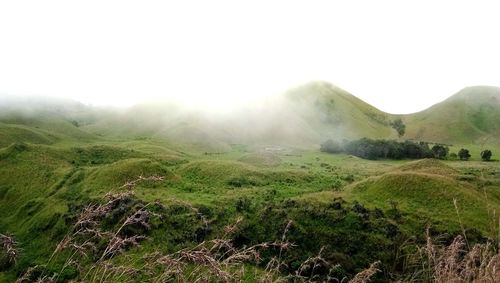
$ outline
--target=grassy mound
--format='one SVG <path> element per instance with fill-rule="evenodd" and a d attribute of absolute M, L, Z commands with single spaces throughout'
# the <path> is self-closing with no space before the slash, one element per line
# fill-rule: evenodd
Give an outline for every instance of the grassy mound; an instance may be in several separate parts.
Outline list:
<path fill-rule="evenodd" d="M 99 193 L 104 193 L 119 188 L 129 181 L 135 180 L 141 176 L 145 177 L 152 176 L 161 176 L 167 179 L 175 178 L 174 174 L 163 166 L 158 162 L 143 158 L 133 158 L 129 159 L 121 160 L 111 164 L 104 165 L 99 168 L 91 168 L 87 178 L 89 187 L 97 188 Z M 92 194 L 97 193 L 93 189 Z"/>
<path fill-rule="evenodd" d="M 434 174 L 446 176 L 452 176 L 457 174 L 458 172 L 457 170 L 447 165 L 441 161 L 434 159 L 425 159 L 421 160 L 410 162 L 396 168 L 396 170 L 400 170 L 406 172 L 416 172 Z"/>
<path fill-rule="evenodd" d="M 122 148 L 114 146 L 95 145 L 93 146 L 79 147 L 75 147 L 71 148 L 69 155 L 72 158 L 71 163 L 78 165 L 92 165 L 107 164 L 115 162 L 124 159 L 142 156 L 140 154 L 136 153 L 132 150 L 126 150 Z"/>
<path fill-rule="evenodd" d="M 295 185 L 300 186 L 310 184 L 314 181 L 324 181 L 323 178 L 314 179 L 314 176 L 309 173 L 298 170 L 262 170 L 254 166 L 245 163 L 234 161 L 202 161 L 192 162 L 175 171 L 182 177 L 195 183 L 213 186 L 247 187 L 258 186 L 271 186 L 277 188 L 286 187 L 290 185 Z"/>
<path fill-rule="evenodd" d="M 349 198 L 364 203 L 387 209 L 394 207 L 414 215 L 424 221 L 438 218 L 444 226 L 458 227 L 459 221 L 454 203 L 456 199 L 460 216 L 464 223 L 471 227 L 487 230 L 489 225 L 488 208 L 500 208 L 499 204 L 488 201 L 483 194 L 479 192 L 473 187 L 446 176 L 419 172 L 389 172 L 379 177 L 372 177 L 362 182 L 355 184 L 351 189 Z"/>
<path fill-rule="evenodd" d="M 246 185 L 260 185 L 264 183 L 264 175 L 256 167 L 241 162 L 227 161 L 216 161 L 212 160 L 210 161 L 202 161 L 192 162 L 180 168 L 177 173 L 184 177 L 196 182 L 211 184 L 222 184 L 233 185 L 239 187 Z"/>

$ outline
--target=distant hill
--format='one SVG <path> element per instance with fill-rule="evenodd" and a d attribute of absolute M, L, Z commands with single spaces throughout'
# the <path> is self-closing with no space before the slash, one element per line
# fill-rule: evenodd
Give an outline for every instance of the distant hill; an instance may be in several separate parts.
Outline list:
<path fill-rule="evenodd" d="M 71 141 L 88 141 L 96 139 L 96 136 L 80 128 L 80 124 L 77 121 L 81 115 L 87 115 L 91 112 L 91 108 L 80 103 L 69 100 L 51 98 L 23 97 L 19 98 L 13 97 L 0 97 L 0 147 L 7 146 L 15 142 L 25 142 L 37 144 L 50 144 L 58 142 Z"/>
<path fill-rule="evenodd" d="M 406 137 L 418 140 L 455 144 L 500 144 L 500 88 L 496 87 L 480 86 L 466 88 L 442 102 L 435 105 L 421 112 L 403 116 L 403 120 L 407 125 Z"/>
<path fill-rule="evenodd" d="M 289 91 L 285 95 L 289 100 L 294 111 L 298 115 L 322 138 L 345 139 L 355 139 L 364 137 L 379 138 L 396 138 L 395 131 L 390 127 L 390 123 L 393 119 L 392 115 L 384 112 L 372 106 L 344 90 L 329 83 L 325 82 L 312 82 Z"/>

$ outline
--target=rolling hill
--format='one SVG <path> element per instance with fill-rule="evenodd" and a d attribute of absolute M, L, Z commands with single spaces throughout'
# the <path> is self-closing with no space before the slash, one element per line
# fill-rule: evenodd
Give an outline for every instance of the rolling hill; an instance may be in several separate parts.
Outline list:
<path fill-rule="evenodd" d="M 326 82 L 313 82 L 288 91 L 285 95 L 288 101 L 290 108 L 313 129 L 321 138 L 346 139 L 355 139 L 363 137 L 382 138 L 395 137 L 394 130 L 391 129 L 390 124 L 392 117 L 391 115 L 381 111 L 358 98 L 342 89 Z"/>
<path fill-rule="evenodd" d="M 477 86 L 475 87 L 467 87 L 444 101 L 433 106 L 421 112 L 403 116 L 403 120 L 407 125 L 407 137 L 413 139 L 444 143 L 457 144 L 500 144 L 500 88 L 496 87 Z"/>

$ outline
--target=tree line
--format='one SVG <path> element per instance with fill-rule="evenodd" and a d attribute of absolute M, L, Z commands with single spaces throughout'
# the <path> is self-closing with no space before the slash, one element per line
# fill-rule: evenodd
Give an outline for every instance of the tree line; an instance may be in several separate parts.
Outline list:
<path fill-rule="evenodd" d="M 449 154 L 449 149 L 447 145 L 439 144 L 430 144 L 426 142 L 402 141 L 391 140 L 362 138 L 357 140 L 338 142 L 330 139 L 321 144 L 320 150 L 323 152 L 334 153 L 347 153 L 361 158 L 373 160 L 380 159 L 419 159 L 426 158 L 447 159 Z M 461 149 L 458 156 L 462 160 L 467 160 L 471 157 L 468 149 Z M 484 150 L 481 154 L 481 158 L 486 161 L 490 161 L 492 154 L 490 150 Z M 452 153 L 449 157 L 456 158 L 458 154 Z"/>

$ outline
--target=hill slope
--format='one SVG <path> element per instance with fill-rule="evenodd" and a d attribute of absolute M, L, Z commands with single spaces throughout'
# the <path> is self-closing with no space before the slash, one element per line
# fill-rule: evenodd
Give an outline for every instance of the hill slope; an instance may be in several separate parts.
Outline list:
<path fill-rule="evenodd" d="M 289 91 L 286 95 L 290 102 L 293 110 L 312 128 L 323 138 L 327 137 L 341 139 L 351 139 L 364 137 L 383 138 L 394 137 L 394 131 L 390 128 L 391 115 L 381 111 L 358 98 L 342 89 L 325 82 L 313 82 Z"/>
<path fill-rule="evenodd" d="M 500 141 L 500 88 L 495 87 L 478 86 L 465 88 L 446 100 L 418 113 L 403 116 L 403 120 L 407 125 L 407 130 L 406 137 L 413 139 L 456 144 L 481 144 L 486 143 L 499 145 Z"/>
<path fill-rule="evenodd" d="M 80 103 L 68 100 L 45 98 L 31 98 L 27 97 L 23 98 L 0 97 L 0 148 L 7 146 L 15 142 L 26 142 L 36 144 L 52 144 L 58 142 L 76 141 L 87 142 L 97 139 L 96 136 L 80 128 L 80 124 L 77 122 L 79 115 L 87 115 L 92 109 Z"/>

